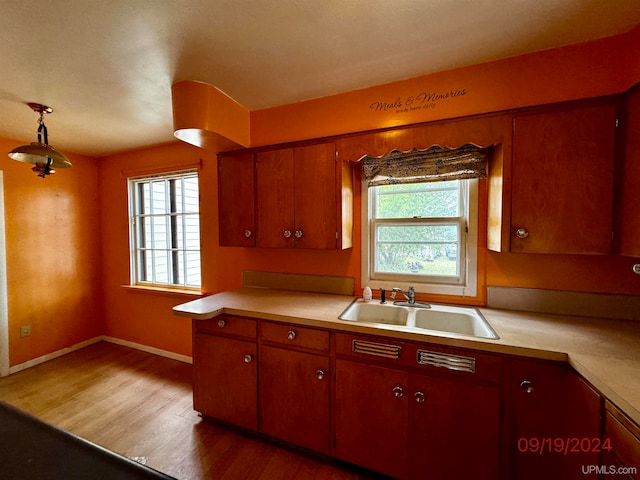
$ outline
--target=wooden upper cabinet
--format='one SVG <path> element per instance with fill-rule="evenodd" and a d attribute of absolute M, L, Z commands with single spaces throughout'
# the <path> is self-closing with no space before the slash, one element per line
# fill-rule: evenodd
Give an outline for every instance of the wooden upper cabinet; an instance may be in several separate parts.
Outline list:
<path fill-rule="evenodd" d="M 624 115 L 622 121 L 622 155 L 623 163 L 621 183 L 621 195 L 618 222 L 620 235 L 619 254 L 634 257 L 640 257 L 640 214 L 638 214 L 638 205 L 640 205 L 640 188 L 638 188 L 638 180 L 640 176 L 640 133 L 640 84 L 629 91 L 625 98 Z"/>
<path fill-rule="evenodd" d="M 257 247 L 324 249 L 350 248 L 352 244 L 352 190 L 351 169 L 336 160 L 335 143 L 325 143 L 298 147 L 258 152 L 256 163 Z"/>
<path fill-rule="evenodd" d="M 607 254 L 611 252 L 616 122 L 616 102 L 600 100 L 572 107 L 516 116 L 513 121 L 513 146 L 511 190 L 511 251 L 526 253 L 575 254 Z"/>
<path fill-rule="evenodd" d="M 295 212 L 293 200 L 294 190 L 294 164 L 293 149 L 282 149 L 257 153 L 256 164 L 257 235 L 256 246 L 261 247 L 285 248 L 294 246 L 294 216 Z"/>
<path fill-rule="evenodd" d="M 219 221 L 219 246 L 239 246 L 250 247 L 255 245 L 255 185 L 254 181 L 255 173 L 255 162 L 253 153 L 238 156 L 230 157 L 218 156 L 218 199 Z"/>

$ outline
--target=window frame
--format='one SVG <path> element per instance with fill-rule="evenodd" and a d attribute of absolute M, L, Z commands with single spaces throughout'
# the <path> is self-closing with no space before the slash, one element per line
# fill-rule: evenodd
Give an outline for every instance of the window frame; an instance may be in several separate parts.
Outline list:
<path fill-rule="evenodd" d="M 200 292 L 202 287 L 202 272 L 200 210 L 200 177 L 197 169 L 182 170 L 163 172 L 127 177 L 129 219 L 130 285 L 137 287 L 147 287 L 171 290 L 179 289 Z M 196 177 L 198 188 L 198 212 L 171 211 L 175 207 L 170 207 L 163 213 L 141 213 L 139 208 L 141 199 L 139 186 L 160 180 L 168 181 Z M 143 252 L 157 249 L 142 247 L 144 240 L 140 240 L 141 232 L 140 223 L 141 219 L 149 217 L 154 218 L 165 217 L 167 248 L 157 250 L 166 251 L 167 257 L 167 283 L 159 282 L 152 276 L 151 280 L 142 280 L 141 268 L 147 260 Z M 197 215 L 198 221 L 198 249 L 189 248 L 186 244 L 184 224 L 186 217 Z M 188 284 L 187 267 L 187 253 L 198 252 L 199 281 L 198 285 Z M 182 252 L 184 265 L 182 282 L 175 282 L 177 261 Z M 175 245 L 179 228 L 177 221 L 181 216 L 183 220 L 183 244 L 181 248 Z M 165 204 L 179 201 L 173 189 L 173 193 L 164 191 L 164 200 Z M 184 205 L 184 195 L 181 199 Z M 144 234 L 148 234 L 145 228 Z"/>
<path fill-rule="evenodd" d="M 375 187 L 369 187 L 367 179 L 363 179 L 362 184 L 361 226 L 362 230 L 362 288 L 368 286 L 374 289 L 399 287 L 405 289 L 412 285 L 416 292 L 445 295 L 468 296 L 477 296 L 477 290 L 478 190 L 479 179 L 460 180 L 462 185 L 461 192 L 461 208 L 460 217 L 450 217 L 426 219 L 380 219 L 374 220 L 372 217 L 375 206 Z M 409 223 L 440 224 L 455 224 L 459 225 L 461 236 L 460 243 L 466 253 L 466 259 L 460 251 L 460 275 L 453 281 L 447 276 L 412 275 L 399 273 L 375 273 L 374 267 L 375 257 L 375 229 L 376 225 L 392 224 L 396 225 Z"/>

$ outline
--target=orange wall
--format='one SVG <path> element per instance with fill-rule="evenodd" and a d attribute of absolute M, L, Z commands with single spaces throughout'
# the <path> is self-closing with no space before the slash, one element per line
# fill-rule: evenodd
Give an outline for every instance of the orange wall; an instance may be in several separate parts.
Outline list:
<path fill-rule="evenodd" d="M 355 277 L 359 287 L 360 261 L 359 194 L 355 200 L 354 248 L 346 251 L 310 251 L 230 248 L 217 246 L 217 182 L 215 153 L 176 142 L 166 145 L 95 159 L 70 154 L 74 167 L 42 181 L 24 165 L 6 158 L 1 167 L 4 173 L 11 364 L 14 365 L 103 334 L 190 356 L 191 352 L 190 320 L 173 316 L 171 307 L 191 297 L 142 292 L 122 286 L 129 284 L 129 251 L 126 176 L 185 165 L 200 165 L 203 290 L 210 293 L 240 286 L 243 269 Z M 251 113 L 252 145 L 267 144 L 394 126 L 516 107 L 619 92 L 640 80 L 640 28 L 630 34 L 590 43 L 442 73 L 340 95 Z M 490 253 L 481 245 L 479 264 L 487 264 L 483 284 L 598 292 L 640 294 L 640 276 L 631 274 L 632 259 L 616 257 L 516 255 Z M 433 108 L 403 111 L 405 107 L 376 111 L 369 106 L 380 101 L 406 100 L 423 92 L 442 92 L 465 89 L 465 94 L 434 102 Z M 19 326 L 31 324 L 33 336 L 19 339 Z M 19 143 L 0 138 L 0 148 L 7 152 Z"/>
<path fill-rule="evenodd" d="M 4 171 L 5 213 L 10 364 L 15 365 L 92 338 L 102 333 L 103 325 L 101 306 L 100 232 L 97 212 L 98 200 L 97 160 L 88 157 L 68 154 L 73 166 L 43 180 L 30 171 L 30 165 L 14 161 L 4 155 L 0 161 L 0 169 Z M 7 152 L 24 143 L 0 138 L 0 152 Z M 20 326 L 31 325 L 31 337 L 19 338 Z"/>
<path fill-rule="evenodd" d="M 337 95 L 251 112 L 251 145 L 255 146 L 362 131 L 470 115 L 622 92 L 631 87 L 640 77 L 633 75 L 638 52 L 640 31 L 639 26 L 633 33 L 586 43 L 433 74 Z M 423 94 L 451 94 L 446 98 L 435 100 L 424 100 Z"/>
<path fill-rule="evenodd" d="M 204 258 L 208 258 L 211 243 L 208 232 L 211 228 L 212 221 L 207 191 L 212 189 L 208 184 L 206 177 L 215 167 L 215 154 L 178 142 L 167 145 L 106 157 L 99 160 L 100 182 L 99 188 L 101 202 L 99 215 L 102 235 L 102 262 L 105 328 L 103 334 L 110 336 L 186 355 L 191 355 L 190 320 L 175 317 L 171 310 L 173 306 L 193 299 L 179 294 L 162 294 L 124 288 L 130 284 L 129 267 L 129 242 L 127 178 L 168 169 L 177 170 L 202 163 L 204 168 L 200 178 L 202 194 L 201 221 L 203 225 L 202 248 Z M 208 260 L 203 269 L 206 274 L 210 264 Z"/>
<path fill-rule="evenodd" d="M 634 49 L 628 45 L 629 35 L 601 41 L 453 71 L 332 97 L 251 113 L 252 144 L 267 144 L 411 123 L 419 121 L 620 92 L 640 79 L 640 68 L 626 56 L 640 50 L 640 44 L 634 31 Z M 215 154 L 186 144 L 176 143 L 149 149 L 112 156 L 100 160 L 101 227 L 103 234 L 103 258 L 106 334 L 187 355 L 191 352 L 189 321 L 171 315 L 171 307 L 187 299 L 146 293 L 133 293 L 122 287 L 129 279 L 126 182 L 121 173 L 124 169 L 136 171 L 169 165 L 198 163 L 202 158 L 201 183 L 201 209 L 203 290 L 210 293 L 240 286 L 242 270 L 335 275 L 355 277 L 358 293 L 360 282 L 360 228 L 357 220 L 354 233 L 354 248 L 346 251 L 317 251 L 219 247 L 217 243 L 217 175 Z M 496 285 L 610 293 L 640 294 L 640 276 L 631 273 L 632 259 L 617 257 L 514 255 L 488 252 L 482 234 L 479 263 L 487 267 L 479 285 Z M 371 112 L 368 107 L 380 98 L 404 97 L 425 85 L 432 89 L 469 88 L 468 96 L 444 100 L 427 112 Z M 354 217 L 359 220 L 360 198 L 356 193 Z M 476 301 L 485 302 L 485 295 L 481 293 Z M 485 217 L 480 222 L 483 231 Z"/>

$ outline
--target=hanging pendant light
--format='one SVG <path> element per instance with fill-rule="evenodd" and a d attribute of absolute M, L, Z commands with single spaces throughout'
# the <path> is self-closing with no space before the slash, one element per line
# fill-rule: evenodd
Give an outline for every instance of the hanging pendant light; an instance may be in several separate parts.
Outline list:
<path fill-rule="evenodd" d="M 38 141 L 27 145 L 20 146 L 9 152 L 8 156 L 13 159 L 22 162 L 36 164 L 32 169 L 38 176 L 44 178 L 48 175 L 55 173 L 55 168 L 68 168 L 72 166 L 71 162 L 61 153 L 56 150 L 48 144 L 48 137 L 47 128 L 44 122 L 44 114 L 52 113 L 53 109 L 47 106 L 36 103 L 27 103 L 31 109 L 40 114 L 38 122 L 37 137 Z"/>

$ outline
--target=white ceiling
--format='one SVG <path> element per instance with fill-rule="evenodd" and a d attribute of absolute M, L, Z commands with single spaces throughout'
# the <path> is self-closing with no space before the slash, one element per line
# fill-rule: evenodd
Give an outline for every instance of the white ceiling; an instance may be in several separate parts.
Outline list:
<path fill-rule="evenodd" d="M 24 103 L 41 102 L 55 109 L 46 119 L 50 143 L 58 149 L 96 156 L 172 141 L 171 83 L 180 80 L 200 80 L 214 85 L 251 110 L 310 99 L 483 62 L 624 33 L 640 23 L 640 0 L 0 0 L 0 136 L 35 142 L 38 117 Z"/>

